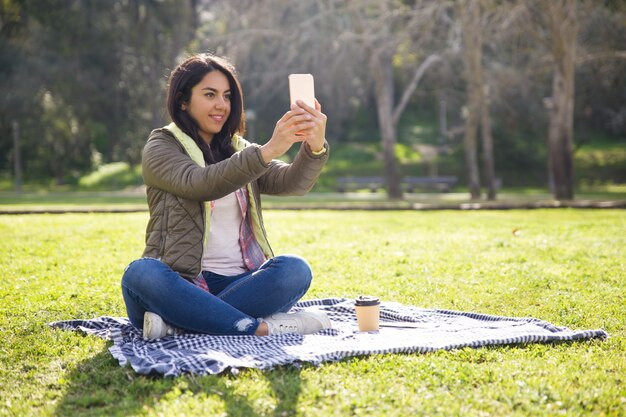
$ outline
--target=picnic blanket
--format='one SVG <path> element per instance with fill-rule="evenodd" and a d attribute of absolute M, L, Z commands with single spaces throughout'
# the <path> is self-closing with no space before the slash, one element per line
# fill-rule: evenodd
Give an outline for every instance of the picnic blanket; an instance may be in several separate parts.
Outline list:
<path fill-rule="evenodd" d="M 381 326 L 378 332 L 360 333 L 357 328 L 353 299 L 330 298 L 302 301 L 296 304 L 293 309 L 321 309 L 329 315 L 334 328 L 307 335 L 292 334 L 269 336 L 215 336 L 200 334 L 186 334 L 149 341 L 143 340 L 141 332 L 130 324 L 127 318 L 100 317 L 89 320 L 58 321 L 49 324 L 53 327 L 70 330 L 77 330 L 114 341 L 110 351 L 122 367 L 130 364 L 137 373 L 144 374 L 156 373 L 171 376 L 187 373 L 198 374 L 217 374 L 229 368 L 234 371 L 240 368 L 269 369 L 278 365 L 309 363 L 317 365 L 325 361 L 334 361 L 351 356 L 392 353 L 421 353 L 467 347 L 529 343 L 544 343 L 609 337 L 604 330 L 572 330 L 533 318 L 515 318 L 437 309 L 423 309 L 391 302 L 381 303 Z"/>

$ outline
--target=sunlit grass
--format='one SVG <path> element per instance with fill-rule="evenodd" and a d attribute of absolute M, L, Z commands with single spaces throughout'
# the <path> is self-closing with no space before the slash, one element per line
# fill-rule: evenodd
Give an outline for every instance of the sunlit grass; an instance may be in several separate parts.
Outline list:
<path fill-rule="evenodd" d="M 446 193 L 436 192 L 425 192 L 405 193 L 401 201 L 391 201 L 383 190 L 373 193 L 367 190 L 362 190 L 345 193 L 331 192 L 313 192 L 301 197 L 296 196 L 288 198 L 264 196 L 263 201 L 264 207 L 272 209 L 291 208 L 350 208 L 413 209 L 419 207 L 458 208 L 462 205 L 479 203 L 488 206 L 500 206 L 504 208 L 526 207 L 535 204 L 553 204 L 554 198 L 545 190 L 530 188 L 520 188 L 510 189 L 506 188 L 499 191 L 497 200 L 493 202 L 482 200 L 471 200 L 467 191 L 461 189 Z M 64 192 L 49 192 L 45 191 L 16 193 L 12 192 L 0 192 L 0 212 L 32 211 L 37 212 L 47 211 L 132 210 L 147 210 L 145 192 L 143 186 L 131 190 L 111 192 L 98 191 Z M 626 188 L 615 185 L 590 188 L 577 193 L 575 203 L 610 201 L 626 201 Z"/>
<path fill-rule="evenodd" d="M 139 415 L 319 416 L 500 415 L 623 415 L 626 408 L 626 298 L 626 213 L 622 210 L 558 210 L 457 212 L 369 211 L 267 211 L 266 224 L 276 253 L 298 253 L 309 259 L 316 277 L 307 298 L 376 294 L 383 299 L 429 308 L 443 308 L 513 316 L 531 316 L 576 329 L 604 328 L 611 336 L 605 341 L 467 349 L 420 355 L 389 355 L 353 358 L 320 366 L 280 367 L 272 371 L 242 370 L 240 374 L 201 377 L 185 376 L 172 379 L 138 376 L 130 368 L 120 368 L 107 350 L 108 343 L 97 338 L 48 328 L 45 323 L 55 320 L 125 315 L 119 280 L 126 264 L 142 254 L 147 213 L 0 216 L 0 265 L 3 279 L 0 284 L 0 415 L 124 416 Z"/>

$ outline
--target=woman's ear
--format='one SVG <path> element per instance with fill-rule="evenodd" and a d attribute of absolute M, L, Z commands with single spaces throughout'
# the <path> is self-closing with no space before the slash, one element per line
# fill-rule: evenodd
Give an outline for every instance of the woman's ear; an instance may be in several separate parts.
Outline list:
<path fill-rule="evenodd" d="M 182 111 L 186 111 L 188 106 L 188 103 L 182 99 L 183 94 L 180 91 L 176 93 L 175 97 L 175 101 L 181 101 L 181 107 L 180 107 Z"/>

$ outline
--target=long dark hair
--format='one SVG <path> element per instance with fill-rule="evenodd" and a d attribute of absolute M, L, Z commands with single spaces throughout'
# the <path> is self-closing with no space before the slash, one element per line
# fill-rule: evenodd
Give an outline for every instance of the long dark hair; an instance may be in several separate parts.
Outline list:
<path fill-rule="evenodd" d="M 240 84 L 237 78 L 234 66 L 225 58 L 206 53 L 192 56 L 180 64 L 171 72 L 168 83 L 167 108 L 172 121 L 184 132 L 193 139 L 202 151 L 205 161 L 209 164 L 221 161 L 231 156 L 235 152 L 230 138 L 236 133 L 243 134 L 245 127 L 245 120 L 243 108 L 243 95 Z M 206 74 L 214 71 L 219 71 L 227 77 L 231 92 L 230 102 L 231 107 L 229 116 L 221 131 L 214 135 L 210 146 L 199 136 L 197 124 L 187 112 L 182 110 L 182 104 L 190 101 L 192 88 L 202 80 Z"/>

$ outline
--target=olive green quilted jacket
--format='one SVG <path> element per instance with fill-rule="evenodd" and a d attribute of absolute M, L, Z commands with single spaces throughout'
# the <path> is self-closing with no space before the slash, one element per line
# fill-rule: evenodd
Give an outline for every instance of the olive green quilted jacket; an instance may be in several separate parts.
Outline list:
<path fill-rule="evenodd" d="M 215 164 L 205 166 L 201 151 L 193 141 L 173 124 L 152 131 L 143 151 L 142 162 L 143 177 L 147 188 L 147 198 L 150 214 L 146 235 L 146 246 L 143 256 L 160 259 L 184 278 L 193 281 L 201 271 L 201 259 L 209 226 L 207 211 L 211 208 L 207 202 L 218 199 L 247 185 L 250 198 L 249 207 L 253 231 L 267 258 L 273 256 L 264 227 L 261 212 L 260 194 L 283 195 L 303 195 L 312 188 L 328 158 L 328 153 L 315 157 L 304 143 L 290 165 L 276 159 L 266 165 L 261 156 L 259 145 L 250 143 L 238 136 L 233 136 L 233 144 L 237 152 L 230 158 Z"/>

